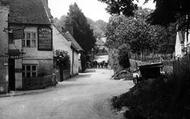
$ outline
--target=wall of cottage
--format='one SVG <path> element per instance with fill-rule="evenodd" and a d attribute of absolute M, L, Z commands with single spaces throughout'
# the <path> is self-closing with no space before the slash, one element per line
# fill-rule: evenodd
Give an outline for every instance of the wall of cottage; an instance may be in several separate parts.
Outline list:
<path fill-rule="evenodd" d="M 36 46 L 37 47 L 32 48 L 28 48 L 26 47 L 22 48 L 24 53 L 25 53 L 24 57 L 23 58 L 23 64 L 32 64 L 37 65 L 37 71 L 38 69 L 37 74 L 40 75 L 52 75 L 53 71 L 53 51 L 39 51 L 38 48 L 38 41 L 37 39 Z M 38 33 L 37 31 L 37 27 L 26 27 L 24 30 L 24 32 L 34 32 Z M 38 40 L 38 36 L 37 34 L 37 38 Z"/>
<path fill-rule="evenodd" d="M 53 28 L 53 47 L 54 51 L 58 50 L 62 50 L 68 52 L 68 54 L 70 58 L 70 71 L 64 71 L 64 79 L 66 79 L 70 77 L 72 68 L 72 55 L 71 42 L 66 39 L 63 35 L 63 34 L 60 33 L 54 25 Z M 56 73 L 57 71 L 58 80 L 59 78 L 59 72 L 57 69 Z"/>
<path fill-rule="evenodd" d="M 79 53 L 74 50 L 73 51 L 73 65 L 72 63 L 73 68 L 72 75 L 77 75 L 79 72 Z"/>
<path fill-rule="evenodd" d="M 22 39 L 15 39 L 13 43 L 14 44 L 9 44 L 9 49 L 19 49 L 19 50 L 24 52 L 23 56 L 19 59 L 16 59 L 15 62 L 15 66 L 16 72 L 15 70 L 16 89 L 22 89 L 27 86 L 24 85 L 27 84 L 24 77 L 22 75 L 22 66 L 25 65 L 37 65 L 37 75 L 52 75 L 53 71 L 53 51 L 39 51 L 38 48 L 38 36 L 37 34 L 36 47 L 22 47 Z M 24 32 L 34 32 L 38 33 L 37 31 L 37 27 L 25 27 Z M 32 85 L 31 83 L 31 87 L 32 89 Z"/>
<path fill-rule="evenodd" d="M 1 4 L 1 1 L 0 4 L 0 93 L 6 93 L 8 90 L 8 57 L 6 55 L 8 52 L 8 33 L 6 28 L 8 28 L 8 21 L 7 23 L 8 19 L 9 9 L 8 7 Z"/>
<path fill-rule="evenodd" d="M 64 36 L 57 30 L 58 29 L 53 26 L 53 47 L 54 51 L 58 50 L 62 50 L 67 51 L 69 56 L 70 56 L 70 61 L 72 56 L 71 53 L 72 55 L 71 42 L 66 40 Z"/>

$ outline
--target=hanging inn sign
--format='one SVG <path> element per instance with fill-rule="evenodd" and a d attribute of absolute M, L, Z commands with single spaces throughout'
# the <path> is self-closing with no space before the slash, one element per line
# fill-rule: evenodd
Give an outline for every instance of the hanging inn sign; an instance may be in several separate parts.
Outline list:
<path fill-rule="evenodd" d="M 52 29 L 49 27 L 39 27 L 38 30 L 38 50 L 45 51 L 51 51 L 52 49 Z"/>

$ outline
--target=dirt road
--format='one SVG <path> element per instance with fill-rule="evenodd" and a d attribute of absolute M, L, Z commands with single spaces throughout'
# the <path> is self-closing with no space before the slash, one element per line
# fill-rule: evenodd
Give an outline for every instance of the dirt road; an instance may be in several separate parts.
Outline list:
<path fill-rule="evenodd" d="M 131 81 L 118 81 L 110 80 L 110 78 L 113 73 L 111 70 L 101 69 L 97 69 L 95 70 L 90 70 L 86 73 L 78 74 L 80 75 L 73 78 L 68 81 L 65 81 L 59 84 L 52 90 L 48 92 L 40 93 L 31 95 L 27 95 L 15 97 L 0 98 L 0 119 L 121 119 L 121 115 L 115 115 L 110 108 L 109 100 L 110 100 L 112 96 L 118 95 L 130 90 L 128 89 L 134 85 Z"/>

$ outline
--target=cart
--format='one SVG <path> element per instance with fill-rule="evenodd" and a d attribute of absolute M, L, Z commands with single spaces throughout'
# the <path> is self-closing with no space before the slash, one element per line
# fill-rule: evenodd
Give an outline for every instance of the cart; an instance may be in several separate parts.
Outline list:
<path fill-rule="evenodd" d="M 150 64 L 149 64 L 138 66 L 139 68 L 139 72 L 140 74 L 133 78 L 133 82 L 136 84 L 141 81 L 144 80 L 146 80 L 152 78 L 152 79 L 159 78 L 161 75 L 162 70 L 163 66 L 163 63 L 152 63 Z"/>

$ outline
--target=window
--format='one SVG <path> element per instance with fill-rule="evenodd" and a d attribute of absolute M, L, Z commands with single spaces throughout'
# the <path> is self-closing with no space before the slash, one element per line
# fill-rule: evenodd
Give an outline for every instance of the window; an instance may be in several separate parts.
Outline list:
<path fill-rule="evenodd" d="M 22 41 L 22 46 L 25 47 L 36 47 L 37 35 L 37 33 L 35 32 L 25 32 L 24 35 L 24 39 Z"/>
<path fill-rule="evenodd" d="M 22 67 L 23 73 L 22 71 L 22 75 L 24 78 L 28 78 L 37 77 L 37 65 L 32 65 L 34 64 L 30 65 L 27 65 L 29 64 L 25 65 L 25 63 Z"/>

